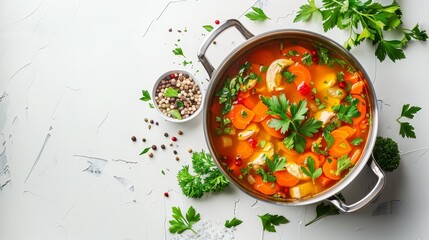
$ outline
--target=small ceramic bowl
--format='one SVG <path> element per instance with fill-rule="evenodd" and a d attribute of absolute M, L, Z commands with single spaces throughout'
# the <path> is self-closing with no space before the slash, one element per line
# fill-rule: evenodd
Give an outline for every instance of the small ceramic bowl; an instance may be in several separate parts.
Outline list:
<path fill-rule="evenodd" d="M 152 89 L 152 97 L 155 109 L 159 112 L 162 117 L 168 121 L 172 122 L 181 123 L 189 121 L 197 116 L 202 110 L 204 97 L 202 84 L 197 80 L 193 74 L 184 70 L 171 70 L 161 75 L 155 83 Z"/>

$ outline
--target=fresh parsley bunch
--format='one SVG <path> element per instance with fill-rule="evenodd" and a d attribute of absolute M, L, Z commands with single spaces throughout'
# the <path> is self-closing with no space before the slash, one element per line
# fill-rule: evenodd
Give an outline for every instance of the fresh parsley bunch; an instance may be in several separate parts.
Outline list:
<path fill-rule="evenodd" d="M 186 165 L 178 172 L 177 177 L 180 186 L 185 196 L 192 198 L 201 198 L 205 193 L 210 192 L 217 192 L 222 191 L 225 187 L 229 185 L 229 182 L 216 167 L 210 154 L 203 150 L 200 152 L 194 152 L 192 156 L 192 167 L 195 173 L 195 176 L 189 172 L 189 167 L 190 166 Z"/>
<path fill-rule="evenodd" d="M 411 29 L 403 28 L 401 19 L 402 13 L 399 5 L 394 1 L 389 5 L 383 5 L 377 2 L 370 0 L 364 2 L 360 0 L 322 0 L 322 7 L 317 7 L 314 0 L 308 0 L 308 4 L 302 5 L 293 22 L 305 22 L 310 20 L 313 15 L 321 15 L 323 20 L 323 27 L 325 32 L 336 27 L 342 30 L 347 30 L 349 33 L 349 37 L 344 44 L 348 50 L 358 45 L 365 40 L 370 40 L 376 48 L 375 54 L 380 61 L 383 61 L 387 55 L 393 62 L 406 58 L 403 50 L 410 40 L 426 41 L 428 36 L 425 30 L 420 30 L 418 23 Z M 402 34 L 402 38 L 390 40 L 384 38 L 385 32 L 394 32 Z"/>

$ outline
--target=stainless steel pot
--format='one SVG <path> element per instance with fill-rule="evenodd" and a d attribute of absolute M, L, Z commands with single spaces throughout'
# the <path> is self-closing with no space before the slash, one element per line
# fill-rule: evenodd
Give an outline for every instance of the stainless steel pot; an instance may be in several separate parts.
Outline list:
<path fill-rule="evenodd" d="M 251 196 L 264 201 L 291 206 L 307 205 L 322 201 L 326 201 L 330 202 L 343 212 L 353 212 L 362 208 L 371 202 L 382 190 L 385 184 L 385 177 L 384 173 L 377 164 L 372 155 L 372 151 L 376 140 L 378 125 L 378 115 L 376 95 L 372 84 L 366 72 L 354 56 L 340 45 L 327 37 L 309 31 L 288 29 L 271 31 L 255 36 L 250 32 L 237 20 L 228 20 L 213 30 L 199 49 L 198 57 L 207 71 L 211 79 L 211 83 L 207 91 L 204 106 L 204 130 L 207 143 L 218 167 L 227 178 L 243 191 Z M 329 50 L 335 52 L 342 57 L 357 70 L 361 72 L 366 80 L 369 89 L 368 98 L 371 104 L 371 108 L 370 112 L 372 119 L 372 124 L 369 128 L 369 133 L 367 142 L 360 159 L 357 164 L 349 174 L 336 184 L 330 188 L 309 198 L 306 198 L 293 201 L 274 198 L 262 194 L 240 181 L 233 177 L 222 163 L 218 154 L 215 150 L 213 142 L 213 132 L 210 128 L 210 107 L 215 98 L 216 91 L 222 86 L 225 79 L 226 71 L 245 54 L 260 45 L 275 40 L 295 41 L 320 44 Z M 237 47 L 222 61 L 216 70 L 205 56 L 206 51 L 219 34 L 231 27 L 235 27 L 247 40 Z M 360 200 L 354 203 L 349 205 L 339 199 L 334 195 L 338 193 L 353 181 L 366 165 L 371 169 L 378 179 L 372 190 Z"/>

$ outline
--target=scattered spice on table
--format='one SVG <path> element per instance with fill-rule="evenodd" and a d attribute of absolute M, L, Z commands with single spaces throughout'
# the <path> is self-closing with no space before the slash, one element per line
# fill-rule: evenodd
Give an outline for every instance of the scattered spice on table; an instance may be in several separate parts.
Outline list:
<path fill-rule="evenodd" d="M 165 149 L 166 147 L 163 143 L 161 146 L 161 149 Z"/>
<path fill-rule="evenodd" d="M 156 145 L 152 145 L 152 147 L 150 147 L 154 150 L 157 150 L 157 146 Z"/>
<path fill-rule="evenodd" d="M 177 151 L 175 150 L 172 151 L 174 152 L 172 153 L 177 154 Z"/>
<path fill-rule="evenodd" d="M 134 143 L 137 139 L 135 136 L 132 136 L 131 139 Z"/>
<path fill-rule="evenodd" d="M 148 129 L 150 130 L 152 125 L 148 125 Z"/>
<path fill-rule="evenodd" d="M 179 135 L 183 135 L 183 131 L 179 130 L 178 133 Z"/>
<path fill-rule="evenodd" d="M 173 141 L 177 141 L 177 139 L 174 135 L 171 139 Z"/>
<path fill-rule="evenodd" d="M 193 151 L 192 148 L 189 148 L 188 151 L 190 153 L 194 152 Z"/>
<path fill-rule="evenodd" d="M 169 193 L 168 192 L 164 192 L 164 196 L 167 197 L 169 197 Z"/>
<path fill-rule="evenodd" d="M 152 152 L 147 155 L 151 158 L 153 157 L 153 153 Z"/>
<path fill-rule="evenodd" d="M 152 120 L 151 118 L 150 123 L 153 124 L 154 122 L 153 118 Z"/>
<path fill-rule="evenodd" d="M 145 142 L 146 142 L 146 138 L 142 138 L 142 141 Z"/>
<path fill-rule="evenodd" d="M 181 159 L 178 157 L 176 157 L 175 160 L 178 161 Z"/>
<path fill-rule="evenodd" d="M 164 136 L 167 137 L 170 135 L 168 133 L 164 133 Z"/>
<path fill-rule="evenodd" d="M 147 122 L 148 122 L 148 118 L 144 118 L 144 121 Z"/>

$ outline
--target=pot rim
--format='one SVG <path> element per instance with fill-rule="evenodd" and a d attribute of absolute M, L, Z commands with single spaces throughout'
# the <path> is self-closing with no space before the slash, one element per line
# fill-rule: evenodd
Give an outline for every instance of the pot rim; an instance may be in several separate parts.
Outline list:
<path fill-rule="evenodd" d="M 307 205 L 319 202 L 327 199 L 338 193 L 351 183 L 363 169 L 371 157 L 377 134 L 378 128 L 378 114 L 376 93 L 373 85 L 367 73 L 363 67 L 354 56 L 341 45 L 329 38 L 320 34 L 306 30 L 296 29 L 280 29 L 266 32 L 253 37 L 245 41 L 232 50 L 222 61 L 217 69 L 214 71 L 210 80 L 211 82 L 206 92 L 206 96 L 204 102 L 204 130 L 205 138 L 209 148 L 210 153 L 212 154 L 216 164 L 220 170 L 228 179 L 231 182 L 247 194 L 259 200 L 282 205 L 295 206 Z M 370 127 L 367 141 L 357 165 L 355 165 L 350 173 L 337 183 L 326 190 L 306 198 L 291 201 L 287 200 L 280 201 L 248 188 L 242 183 L 236 180 L 225 168 L 217 156 L 210 138 L 211 134 L 208 123 L 209 119 L 209 106 L 214 97 L 215 91 L 223 80 L 222 77 L 231 64 L 257 45 L 280 39 L 299 39 L 308 38 L 310 42 L 320 43 L 322 46 L 335 51 L 338 55 L 342 56 L 348 63 L 363 74 L 369 90 L 368 97 L 371 101 L 371 111 L 372 123 Z"/>

